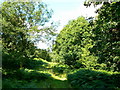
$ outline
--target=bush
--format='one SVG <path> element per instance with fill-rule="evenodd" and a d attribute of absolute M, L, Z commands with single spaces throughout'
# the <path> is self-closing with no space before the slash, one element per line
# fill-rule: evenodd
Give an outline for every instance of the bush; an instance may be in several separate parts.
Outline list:
<path fill-rule="evenodd" d="M 64 63 L 64 58 L 58 54 L 56 54 L 58 53 L 54 51 L 50 54 L 52 61 L 52 62 L 63 63 Z"/>
<path fill-rule="evenodd" d="M 10 81 L 12 80 L 7 79 L 3 79 L 2 82 L 2 88 L 13 88 L 14 87 L 13 82 Z"/>
<path fill-rule="evenodd" d="M 115 73 L 111 75 L 111 78 L 116 87 L 120 88 L 120 73 Z"/>
<path fill-rule="evenodd" d="M 11 78 L 7 79 L 3 79 L 2 85 L 2 89 L 9 88 L 38 88 L 36 84 L 37 84 L 37 82 L 33 80 L 34 81 L 28 82 L 24 80 L 23 80 L 9 79 Z"/>
<path fill-rule="evenodd" d="M 77 88 L 117 88 L 119 87 L 118 84 L 114 83 L 119 81 L 115 81 L 119 78 L 116 77 L 120 76 L 120 72 L 117 76 L 117 74 L 113 74 L 112 72 L 109 72 L 101 70 L 94 70 L 84 69 L 80 69 L 76 71 L 70 74 L 69 73 L 67 77 L 68 79 L 68 80 L 70 83 L 72 87 Z"/>
<path fill-rule="evenodd" d="M 23 67 L 25 68 L 32 69 L 36 69 L 38 67 L 42 66 L 44 64 L 48 64 L 46 63 L 41 60 L 34 60 L 25 58 L 27 59 L 24 61 Z"/>
<path fill-rule="evenodd" d="M 26 81 L 33 80 L 43 80 L 48 78 L 52 75 L 46 73 L 42 73 L 35 71 L 31 71 L 27 69 L 21 69 L 17 71 L 14 76 L 16 76 L 17 79 L 22 80 L 28 80 Z"/>
<path fill-rule="evenodd" d="M 35 54 L 37 55 L 34 57 L 41 58 L 47 61 L 51 61 L 51 58 L 49 54 L 49 51 L 48 51 L 44 49 L 36 49 Z"/>
<path fill-rule="evenodd" d="M 2 55 L 2 68 L 4 69 L 11 70 L 15 69 L 13 70 L 20 68 L 20 59 L 19 59 L 15 57 L 19 57 L 11 54 L 13 53 L 7 54 L 3 52 Z"/>
<path fill-rule="evenodd" d="M 61 74 L 65 72 L 66 72 L 66 71 L 69 67 L 69 66 L 61 64 L 57 64 L 59 65 L 55 65 L 53 68 L 53 72 L 61 73 Z"/>

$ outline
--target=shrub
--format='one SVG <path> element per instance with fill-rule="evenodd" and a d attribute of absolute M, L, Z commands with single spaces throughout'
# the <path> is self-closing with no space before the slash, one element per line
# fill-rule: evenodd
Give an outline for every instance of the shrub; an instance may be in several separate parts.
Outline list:
<path fill-rule="evenodd" d="M 35 54 L 37 55 L 34 57 L 41 58 L 47 61 L 51 61 L 51 58 L 49 54 L 49 51 L 48 51 L 44 49 L 36 49 Z"/>
<path fill-rule="evenodd" d="M 15 69 L 14 70 L 19 68 L 20 66 L 20 62 L 18 61 L 21 61 L 17 58 L 15 58 L 19 56 L 11 55 L 14 53 L 7 54 L 3 52 L 2 55 L 2 68 L 4 69 L 11 70 Z"/>
<path fill-rule="evenodd" d="M 13 88 L 13 83 L 10 81 L 12 80 L 6 79 L 7 80 L 3 79 L 2 82 L 2 88 Z"/>
<path fill-rule="evenodd" d="M 33 80 L 34 81 L 28 82 L 24 80 L 23 80 L 9 79 L 11 78 L 8 79 L 3 79 L 2 84 L 2 89 L 5 90 L 3 89 L 7 90 L 5 88 L 38 88 L 36 84 L 37 84 L 37 82 Z M 8 89 L 8 90 L 9 90 L 10 89 Z"/>
<path fill-rule="evenodd" d="M 33 69 L 34 69 L 38 67 L 44 65 L 42 64 L 47 64 L 41 60 L 37 60 L 27 59 L 27 57 L 23 65 L 24 68 Z"/>
<path fill-rule="evenodd" d="M 52 75 L 45 73 L 41 73 L 37 71 L 31 71 L 27 69 L 22 69 L 18 70 L 15 74 L 16 78 L 20 80 L 29 80 L 27 81 L 32 80 L 43 80 L 48 78 Z"/>
<path fill-rule="evenodd" d="M 111 72 L 109 72 L 101 70 L 94 70 L 84 69 L 80 69 L 76 71 L 70 74 L 69 73 L 67 77 L 68 79 L 68 80 L 70 83 L 72 87 L 79 88 L 115 88 L 120 87 L 115 83 L 118 78 L 116 77 L 120 76 L 120 74 L 116 75 L 118 74 L 114 74 Z"/>
<path fill-rule="evenodd" d="M 69 66 L 61 64 L 57 64 L 59 65 L 55 65 L 53 68 L 53 72 L 62 73 L 66 72 L 66 71 L 69 67 Z"/>
<path fill-rule="evenodd" d="M 64 63 L 64 58 L 62 57 L 58 54 L 57 53 L 56 51 L 53 51 L 50 55 L 52 59 L 52 62 L 63 63 Z"/>
<path fill-rule="evenodd" d="M 113 82 L 116 87 L 120 88 L 120 73 L 115 73 L 111 75 L 111 78 Z"/>

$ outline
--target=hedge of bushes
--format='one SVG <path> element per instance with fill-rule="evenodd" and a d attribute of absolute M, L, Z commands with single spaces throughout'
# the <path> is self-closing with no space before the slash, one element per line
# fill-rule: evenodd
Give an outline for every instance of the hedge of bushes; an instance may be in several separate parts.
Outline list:
<path fill-rule="evenodd" d="M 120 73 L 116 72 L 110 72 L 102 70 L 94 70 L 84 69 L 80 69 L 78 70 L 73 72 L 69 74 L 68 75 L 67 77 L 69 82 L 73 88 L 112 88 L 117 89 L 115 88 L 120 88 L 120 83 L 119 85 L 120 79 Z"/>

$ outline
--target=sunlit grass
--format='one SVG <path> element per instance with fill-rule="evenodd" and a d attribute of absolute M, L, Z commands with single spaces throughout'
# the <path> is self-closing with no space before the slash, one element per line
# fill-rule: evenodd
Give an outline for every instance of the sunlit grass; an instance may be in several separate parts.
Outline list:
<path fill-rule="evenodd" d="M 48 79 L 47 79 L 44 81 L 40 81 L 37 85 L 37 87 L 42 88 L 71 88 L 70 84 L 68 84 L 67 80 L 63 80 L 55 79 L 56 77 Z"/>
<path fill-rule="evenodd" d="M 57 72 L 53 72 L 53 67 L 59 63 L 57 63 L 49 62 L 45 60 L 41 59 L 35 58 L 35 60 L 41 60 L 46 63 L 47 63 L 47 65 L 45 64 L 41 65 L 44 67 L 40 68 L 42 67 L 39 67 L 38 72 L 42 73 L 46 73 L 51 74 L 51 78 L 47 79 L 43 81 L 38 82 L 37 87 L 42 88 L 71 88 L 70 84 L 68 84 L 67 80 L 66 73 L 63 73 L 61 74 Z"/>
<path fill-rule="evenodd" d="M 54 71 L 53 72 L 53 67 L 57 65 L 58 63 L 49 62 L 40 58 L 34 58 L 34 60 L 38 61 L 43 62 L 43 64 L 39 66 L 39 64 L 36 69 L 21 68 L 21 70 L 25 71 L 27 73 L 31 73 L 33 72 L 34 74 L 34 71 L 38 73 L 44 73 L 45 75 L 48 74 L 52 75 L 47 78 L 43 80 L 41 79 L 43 78 L 39 79 L 34 79 L 29 82 L 25 80 L 21 80 L 13 79 L 11 83 L 11 79 L 6 79 L 4 82 L 4 87 L 8 86 L 12 88 L 22 88 L 20 87 L 25 88 L 71 88 L 70 84 L 67 82 L 67 76 L 66 78 L 67 74 L 64 72 L 65 73 L 61 73 Z"/>

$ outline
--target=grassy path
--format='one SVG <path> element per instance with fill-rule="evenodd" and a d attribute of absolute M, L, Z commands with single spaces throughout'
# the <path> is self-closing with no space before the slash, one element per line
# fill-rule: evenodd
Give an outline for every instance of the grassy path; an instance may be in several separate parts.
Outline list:
<path fill-rule="evenodd" d="M 72 87 L 68 84 L 67 80 L 64 80 L 52 78 L 50 79 L 46 79 L 45 81 L 41 81 L 41 82 L 37 84 L 37 87 L 42 88 L 70 88 Z"/>
<path fill-rule="evenodd" d="M 53 72 L 52 68 L 53 69 L 52 67 L 56 65 L 57 65 L 57 63 L 49 62 L 43 60 L 43 62 L 46 62 L 48 64 L 44 65 L 43 65 L 42 69 L 41 67 L 37 69 L 38 71 L 46 73 L 51 74 L 51 78 L 47 79 L 43 81 L 40 81 L 38 84 L 37 82 L 37 87 L 42 88 L 71 88 L 71 87 L 67 80 L 66 73 L 60 74 L 56 72 Z"/>

